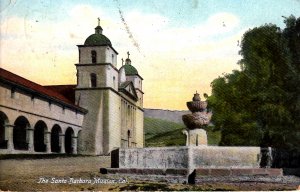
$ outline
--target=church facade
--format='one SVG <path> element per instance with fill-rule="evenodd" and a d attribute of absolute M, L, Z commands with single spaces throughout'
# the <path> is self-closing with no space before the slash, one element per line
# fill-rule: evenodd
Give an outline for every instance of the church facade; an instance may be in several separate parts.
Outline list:
<path fill-rule="evenodd" d="M 117 67 L 117 57 L 118 53 L 113 47 L 109 39 L 103 33 L 100 24 L 95 29 L 95 33 L 89 36 L 85 41 L 83 45 L 78 45 L 79 55 L 79 62 L 75 64 L 77 72 L 77 81 L 76 85 L 53 85 L 43 86 L 30 81 L 4 69 L 0 69 L 0 154 L 19 153 L 60 153 L 98 155 L 109 154 L 114 148 L 121 148 L 144 147 L 144 129 L 143 120 L 144 116 L 142 83 L 143 79 L 131 62 L 129 52 L 128 57 L 119 69 Z"/>

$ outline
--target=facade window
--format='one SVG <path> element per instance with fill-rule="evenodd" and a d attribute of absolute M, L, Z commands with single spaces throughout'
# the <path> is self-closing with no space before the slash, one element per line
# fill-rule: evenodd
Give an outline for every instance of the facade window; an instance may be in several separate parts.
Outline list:
<path fill-rule="evenodd" d="M 81 63 L 81 50 L 79 50 L 79 57 L 78 60 L 79 58 L 79 63 Z"/>
<path fill-rule="evenodd" d="M 13 98 L 14 99 L 16 94 L 15 91 L 16 93 L 15 88 L 11 88 L 11 98 Z"/>
<path fill-rule="evenodd" d="M 33 95 L 31 95 L 31 100 L 34 104 L 35 98 L 35 96 Z"/>
<path fill-rule="evenodd" d="M 112 54 L 112 65 L 114 62 L 114 54 Z"/>
<path fill-rule="evenodd" d="M 79 73 L 78 69 L 76 73 L 77 81 L 77 86 L 79 83 Z"/>
<path fill-rule="evenodd" d="M 128 138 L 131 138 L 131 131 L 129 130 L 128 129 L 127 134 Z"/>
<path fill-rule="evenodd" d="M 95 50 L 92 50 L 91 53 L 92 63 L 97 63 L 97 54 Z"/>
<path fill-rule="evenodd" d="M 51 101 L 48 101 L 49 110 L 51 110 L 51 105 L 52 105 Z"/>
<path fill-rule="evenodd" d="M 96 87 L 97 85 L 97 77 L 95 73 L 93 73 L 91 74 L 90 75 L 91 87 Z"/>
<path fill-rule="evenodd" d="M 116 88 L 115 83 L 115 76 L 113 76 L 113 87 Z"/>
<path fill-rule="evenodd" d="M 62 110 L 62 114 L 65 114 L 65 107 L 63 105 Z"/>

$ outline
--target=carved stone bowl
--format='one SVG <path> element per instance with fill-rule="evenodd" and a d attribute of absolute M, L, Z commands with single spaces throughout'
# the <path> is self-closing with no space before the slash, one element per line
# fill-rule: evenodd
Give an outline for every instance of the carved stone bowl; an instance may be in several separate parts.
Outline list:
<path fill-rule="evenodd" d="M 200 128 L 205 129 L 210 122 L 212 114 L 211 112 L 196 112 L 192 114 L 186 114 L 182 116 L 182 119 L 184 123 L 187 127 L 189 129 L 195 129 Z"/>
<path fill-rule="evenodd" d="M 207 102 L 205 101 L 189 101 L 191 102 L 187 102 L 187 106 L 188 108 L 192 113 L 197 112 L 203 111 L 205 110 L 207 106 Z"/>

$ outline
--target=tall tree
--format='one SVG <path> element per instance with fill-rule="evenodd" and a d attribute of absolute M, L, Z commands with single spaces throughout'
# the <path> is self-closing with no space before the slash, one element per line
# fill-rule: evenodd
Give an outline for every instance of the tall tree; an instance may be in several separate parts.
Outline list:
<path fill-rule="evenodd" d="M 285 19 L 286 27 L 283 31 L 275 25 L 269 24 L 249 30 L 243 36 L 240 54 L 243 56 L 239 63 L 241 70 L 223 76 L 216 79 L 212 82 L 212 94 L 208 99 L 209 104 L 214 113 L 212 120 L 215 124 L 222 132 L 221 145 L 254 145 L 292 148 L 298 145 L 294 141 L 300 139 L 298 134 L 300 113 L 299 90 L 300 63 L 300 39 L 300 20 L 291 16 Z"/>

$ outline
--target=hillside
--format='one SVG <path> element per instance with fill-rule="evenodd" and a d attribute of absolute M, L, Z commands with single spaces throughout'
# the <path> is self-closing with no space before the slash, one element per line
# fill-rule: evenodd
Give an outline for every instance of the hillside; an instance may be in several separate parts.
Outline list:
<path fill-rule="evenodd" d="M 172 110 L 154 109 L 146 109 L 145 107 L 144 112 L 144 116 L 150 118 L 160 119 L 165 120 L 171 122 L 179 123 L 182 124 L 182 115 L 189 113 L 191 113 L 187 110 Z"/>
<path fill-rule="evenodd" d="M 145 138 L 145 143 L 146 147 L 150 147 L 175 146 L 184 146 L 185 144 L 185 137 L 186 137 L 182 132 L 182 130 L 186 127 L 181 123 L 175 123 L 173 122 L 160 119 L 146 117 L 144 118 Z M 218 144 L 220 140 L 220 132 L 218 132 L 208 131 L 208 144 L 211 145 L 218 145 Z"/>

